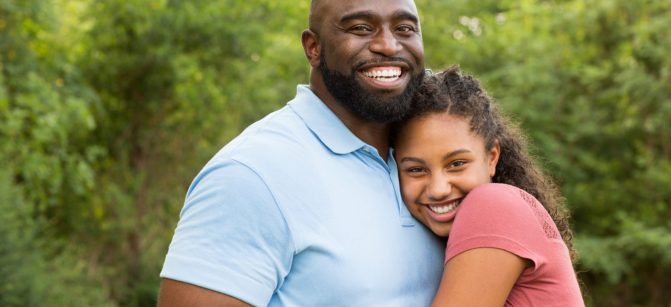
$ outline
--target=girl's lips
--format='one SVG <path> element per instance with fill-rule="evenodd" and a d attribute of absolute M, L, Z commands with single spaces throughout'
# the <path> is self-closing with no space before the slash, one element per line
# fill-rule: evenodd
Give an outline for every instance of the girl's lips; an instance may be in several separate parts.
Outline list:
<path fill-rule="evenodd" d="M 452 221 L 455 217 L 459 207 L 461 200 L 456 200 L 448 203 L 423 205 L 423 208 L 428 214 L 431 218 L 437 222 L 448 222 Z"/>

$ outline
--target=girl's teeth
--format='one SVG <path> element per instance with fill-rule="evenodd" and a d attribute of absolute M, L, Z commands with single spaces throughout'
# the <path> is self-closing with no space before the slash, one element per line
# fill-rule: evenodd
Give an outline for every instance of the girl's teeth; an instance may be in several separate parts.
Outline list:
<path fill-rule="evenodd" d="M 453 211 L 459 204 L 459 202 L 452 202 L 452 203 L 448 205 L 438 206 L 429 206 L 430 210 L 431 210 L 436 213 L 440 214 L 444 214 Z"/>

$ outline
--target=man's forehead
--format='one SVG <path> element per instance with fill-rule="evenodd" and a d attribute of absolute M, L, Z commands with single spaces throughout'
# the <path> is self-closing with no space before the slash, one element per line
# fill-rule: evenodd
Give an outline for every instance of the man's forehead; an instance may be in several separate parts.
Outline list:
<path fill-rule="evenodd" d="M 364 11 L 382 15 L 396 13 L 399 11 L 404 11 L 412 14 L 417 15 L 417 10 L 414 1 L 410 0 L 339 0 L 335 1 L 331 0 L 313 0 L 311 16 L 317 19 L 324 19 L 330 17 L 337 17 L 349 14 L 355 12 Z"/>
<path fill-rule="evenodd" d="M 386 16 L 413 16 L 413 19 L 418 21 L 419 18 L 415 4 L 413 0 L 313 0 L 309 18 L 309 29 L 319 32 L 321 27 L 325 22 L 330 23 L 336 23 L 341 20 L 344 16 L 356 14 L 360 12 L 365 12 L 371 16 L 375 15 Z"/>

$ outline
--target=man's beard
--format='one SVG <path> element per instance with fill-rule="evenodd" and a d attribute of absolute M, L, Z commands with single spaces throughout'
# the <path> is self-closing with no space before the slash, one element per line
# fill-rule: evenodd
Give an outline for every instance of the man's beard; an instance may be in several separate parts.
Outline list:
<path fill-rule="evenodd" d="M 380 123 L 387 123 L 399 120 L 405 116 L 411 108 L 411 100 L 413 96 L 422 83 L 423 79 L 423 74 L 413 75 L 404 92 L 398 95 L 389 97 L 372 93 L 361 86 L 356 78 L 357 71 L 355 68 L 349 76 L 328 68 L 324 56 L 324 52 L 321 53 L 319 69 L 321 73 L 326 87 L 330 94 L 343 106 L 353 114 L 365 120 Z"/>

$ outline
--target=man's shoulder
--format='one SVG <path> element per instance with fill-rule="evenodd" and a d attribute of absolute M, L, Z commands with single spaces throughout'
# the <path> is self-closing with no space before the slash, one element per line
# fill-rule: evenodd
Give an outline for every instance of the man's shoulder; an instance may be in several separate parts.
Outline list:
<path fill-rule="evenodd" d="M 204 168 L 207 169 L 218 168 L 223 165 L 240 164 L 256 172 L 271 171 L 278 171 L 282 168 L 290 167 L 298 163 L 307 163 L 307 161 L 324 152 L 324 148 L 320 141 L 311 131 L 302 120 L 288 105 L 252 124 L 217 152 Z"/>
<path fill-rule="evenodd" d="M 200 171 L 192 183 L 191 189 L 205 181 L 212 180 L 221 183 L 225 182 L 227 186 L 235 185 L 239 187 L 266 185 L 269 178 L 276 178 L 278 173 L 282 173 L 285 168 L 290 166 L 295 159 L 299 159 L 299 152 L 301 147 L 306 147 L 305 143 L 309 143 L 309 133 L 300 119 L 289 107 L 286 106 L 276 111 L 271 113 L 249 126 L 245 130 L 222 147 L 206 164 Z"/>
<path fill-rule="evenodd" d="M 264 155 L 272 154 L 270 151 L 289 149 L 299 144 L 312 141 L 309 131 L 300 117 L 287 106 L 285 106 L 250 125 L 221 149 L 215 156 L 227 157 Z"/>

